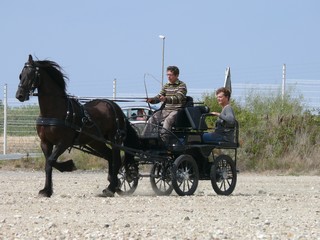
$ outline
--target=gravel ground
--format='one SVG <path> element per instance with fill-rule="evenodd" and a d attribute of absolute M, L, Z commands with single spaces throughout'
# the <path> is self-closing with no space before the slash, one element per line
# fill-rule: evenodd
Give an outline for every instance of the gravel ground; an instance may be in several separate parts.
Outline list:
<path fill-rule="evenodd" d="M 215 194 L 211 187 L 210 181 L 200 181 L 198 188 L 194 196 L 181 197 L 173 193 L 169 196 L 161 197 L 154 196 L 148 178 L 142 179 L 134 195 L 127 197 L 117 195 L 113 198 L 102 198 L 97 196 L 105 186 L 107 177 L 106 172 L 86 172 L 78 171 L 71 173 L 64 173 L 54 172 L 53 178 L 55 194 L 50 198 L 41 198 L 36 195 L 44 184 L 44 172 L 10 171 L 0 170 L 0 239 L 320 239 L 320 176 L 290 176 L 260 175 L 240 173 L 235 191 L 229 196 L 219 196 Z"/>

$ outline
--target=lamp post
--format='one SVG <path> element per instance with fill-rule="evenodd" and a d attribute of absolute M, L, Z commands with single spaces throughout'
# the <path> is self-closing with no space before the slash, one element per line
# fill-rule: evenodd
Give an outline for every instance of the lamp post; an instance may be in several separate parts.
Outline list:
<path fill-rule="evenodd" d="M 163 86 L 164 78 L 164 58 L 165 42 L 165 36 L 163 35 L 159 35 L 159 38 L 162 39 L 162 68 L 161 87 Z"/>

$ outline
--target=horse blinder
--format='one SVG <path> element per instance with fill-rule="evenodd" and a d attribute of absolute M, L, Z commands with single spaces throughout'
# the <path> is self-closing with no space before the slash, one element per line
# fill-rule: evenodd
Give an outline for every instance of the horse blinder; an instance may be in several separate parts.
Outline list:
<path fill-rule="evenodd" d="M 31 81 L 28 81 L 29 84 L 26 84 L 29 86 L 25 86 L 20 82 L 20 83 L 18 87 L 24 92 L 25 92 L 25 99 L 23 100 L 29 100 L 29 96 L 33 96 L 36 88 L 39 87 L 40 80 L 40 76 L 39 67 L 36 67 L 27 63 L 26 63 L 24 67 L 29 69 L 34 73 L 32 78 Z M 29 79 L 28 76 L 31 72 L 28 75 L 27 73 L 27 78 Z M 21 82 L 21 73 L 20 75 L 20 80 Z"/>

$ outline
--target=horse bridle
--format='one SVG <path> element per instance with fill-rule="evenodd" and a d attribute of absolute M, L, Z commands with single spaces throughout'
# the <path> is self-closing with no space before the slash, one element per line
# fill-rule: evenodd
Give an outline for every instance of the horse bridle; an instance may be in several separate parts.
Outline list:
<path fill-rule="evenodd" d="M 32 96 L 37 94 L 34 94 L 35 89 L 39 86 L 40 80 L 40 76 L 39 67 L 37 67 L 29 63 L 25 63 L 25 66 L 23 67 L 27 68 L 32 69 L 33 72 L 34 70 L 34 76 L 32 80 L 32 84 L 30 88 L 31 89 L 25 89 L 27 88 L 20 83 L 18 87 L 23 89 L 24 91 L 29 93 L 29 96 Z"/>

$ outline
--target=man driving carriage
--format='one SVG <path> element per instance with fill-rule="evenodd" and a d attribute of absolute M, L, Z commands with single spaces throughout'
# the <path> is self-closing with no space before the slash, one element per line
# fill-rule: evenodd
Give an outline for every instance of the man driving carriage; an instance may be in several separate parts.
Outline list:
<path fill-rule="evenodd" d="M 185 106 L 186 102 L 187 87 L 185 83 L 179 79 L 179 68 L 175 66 L 167 66 L 167 72 L 168 82 L 163 86 L 159 94 L 152 98 L 147 98 L 146 102 L 150 103 L 155 104 L 162 102 L 162 106 L 160 110 L 156 112 L 150 118 L 143 132 L 143 135 L 146 136 L 151 132 L 155 125 L 159 125 L 163 120 L 163 128 L 161 129 L 160 136 L 163 142 L 166 144 L 169 142 L 170 135 L 169 131 L 170 131 L 173 124 L 175 122 L 178 110 Z"/>

